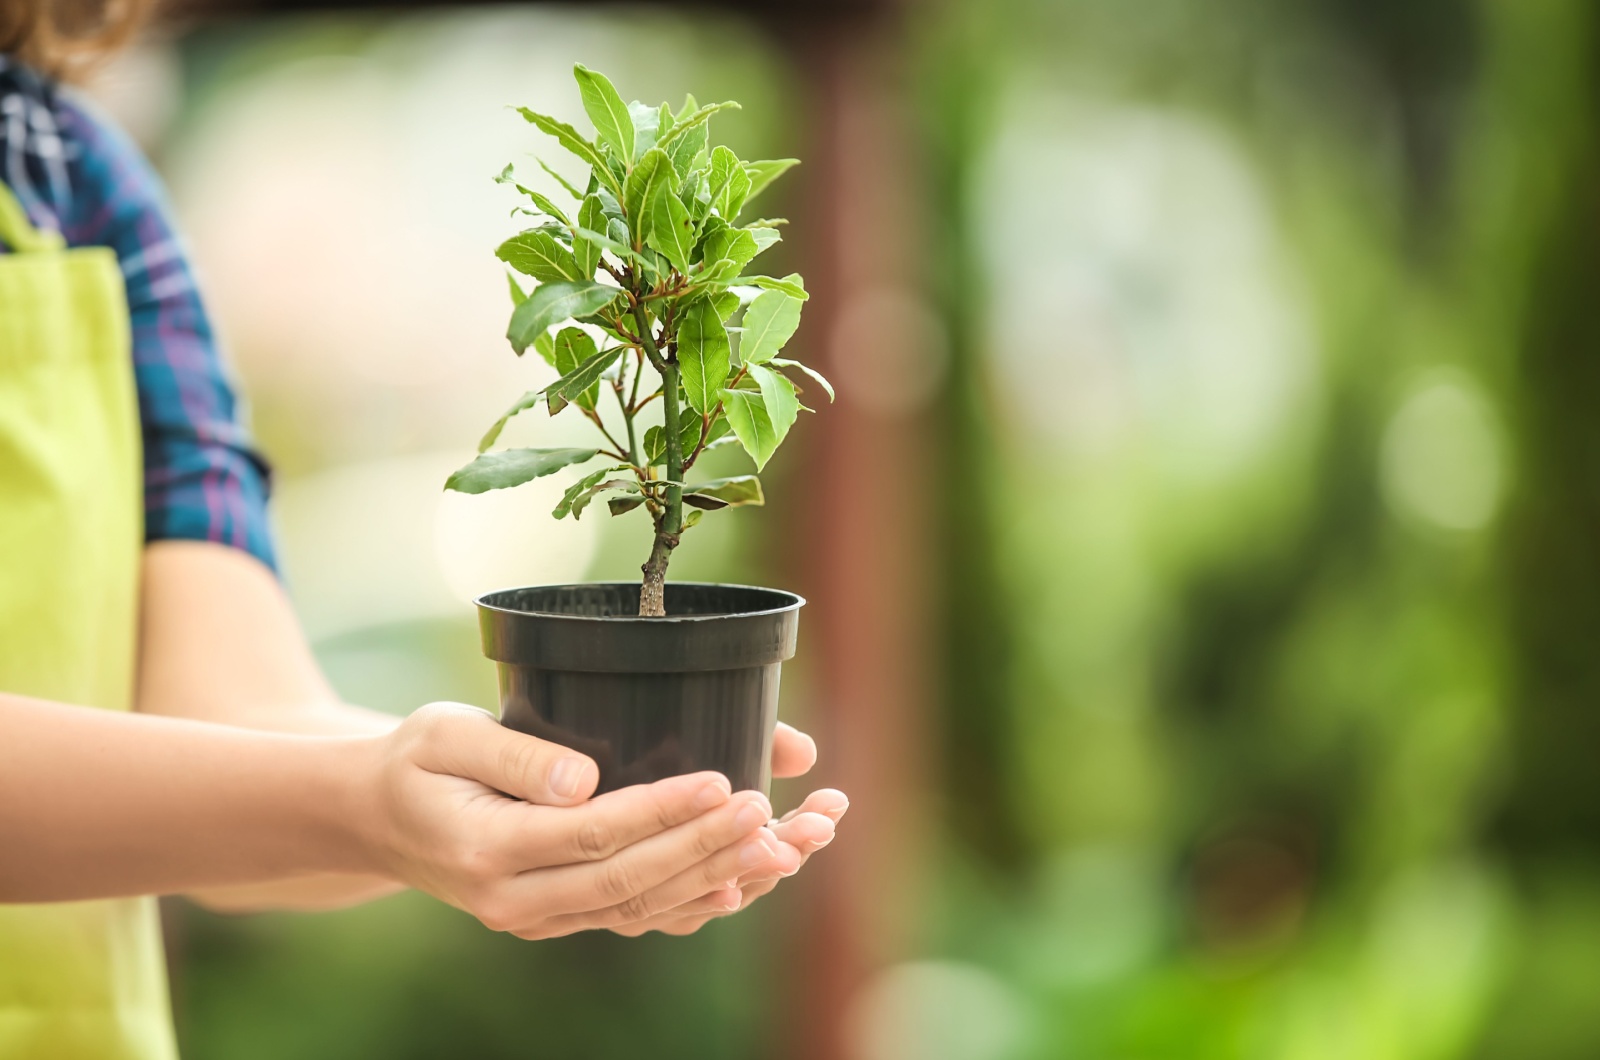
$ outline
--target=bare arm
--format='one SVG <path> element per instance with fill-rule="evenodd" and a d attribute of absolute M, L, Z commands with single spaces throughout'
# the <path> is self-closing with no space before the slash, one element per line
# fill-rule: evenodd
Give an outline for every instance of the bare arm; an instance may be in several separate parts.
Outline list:
<path fill-rule="evenodd" d="M 0 693 L 0 902 L 62 901 L 135 894 L 166 893 L 323 873 L 376 875 L 399 879 L 469 912 L 494 929 L 536 939 L 591 928 L 622 928 L 682 906 L 779 857 L 781 843 L 766 826 L 772 808 L 757 792 L 729 793 L 726 778 L 702 772 L 590 798 L 599 777 L 593 762 L 564 748 L 504 729 L 483 712 L 459 705 L 433 704 L 381 736 L 321 737 L 268 734 L 226 726 L 73 707 Z"/>
<path fill-rule="evenodd" d="M 257 559 L 235 548 L 202 542 L 170 541 L 147 546 L 142 571 L 139 681 L 136 702 L 138 711 L 269 731 L 333 735 L 375 734 L 391 730 L 399 720 L 389 715 L 344 704 L 322 675 L 281 584 Z"/>
<path fill-rule="evenodd" d="M 0 832 L 6 853 L 0 859 L 0 901 L 67 900 L 173 891 L 317 872 L 360 872 L 373 866 L 352 828 L 358 796 L 353 787 L 358 759 L 371 756 L 358 738 L 258 734 L 184 720 L 146 718 L 0 694 Z"/>
<path fill-rule="evenodd" d="M 153 543 L 145 551 L 142 575 L 139 685 L 136 700 L 138 711 L 275 732 L 330 735 L 382 733 L 398 725 L 398 718 L 342 703 L 317 666 L 280 582 L 253 557 L 236 549 L 211 543 L 173 541 Z M 217 912 L 245 912 L 272 908 L 309 910 L 335 908 L 381 897 L 404 888 L 399 882 L 378 876 L 321 873 L 310 876 L 255 881 L 193 892 L 190 897 Z"/>

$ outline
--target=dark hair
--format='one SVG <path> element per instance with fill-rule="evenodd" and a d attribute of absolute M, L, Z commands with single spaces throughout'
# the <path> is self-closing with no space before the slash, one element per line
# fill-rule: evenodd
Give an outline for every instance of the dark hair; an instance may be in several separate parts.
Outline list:
<path fill-rule="evenodd" d="M 144 23 L 155 0 L 0 0 L 0 52 L 50 76 L 69 79 L 82 73 L 129 41 Z"/>

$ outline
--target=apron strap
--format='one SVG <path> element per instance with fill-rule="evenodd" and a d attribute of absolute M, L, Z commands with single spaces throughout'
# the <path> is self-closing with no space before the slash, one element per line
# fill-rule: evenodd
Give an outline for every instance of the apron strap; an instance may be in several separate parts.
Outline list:
<path fill-rule="evenodd" d="M 4 181 L 0 179 L 0 241 L 16 253 L 58 251 L 64 249 L 65 244 L 61 233 L 35 228 L 13 192 Z"/>

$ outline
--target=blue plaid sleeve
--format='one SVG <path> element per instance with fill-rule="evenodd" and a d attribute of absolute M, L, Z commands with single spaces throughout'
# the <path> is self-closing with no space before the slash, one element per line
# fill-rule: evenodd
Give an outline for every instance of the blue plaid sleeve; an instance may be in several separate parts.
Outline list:
<path fill-rule="evenodd" d="M 132 326 L 134 371 L 142 420 L 146 541 L 182 539 L 217 542 L 241 548 L 276 570 L 275 552 L 267 513 L 270 473 L 245 428 L 239 400 L 223 360 L 157 177 L 134 144 L 77 98 L 55 88 L 47 106 L 27 115 L 19 136 L 7 136 L 6 150 L 24 157 L 3 174 L 39 224 L 55 223 L 70 245 L 104 245 L 116 251 L 125 279 Z"/>

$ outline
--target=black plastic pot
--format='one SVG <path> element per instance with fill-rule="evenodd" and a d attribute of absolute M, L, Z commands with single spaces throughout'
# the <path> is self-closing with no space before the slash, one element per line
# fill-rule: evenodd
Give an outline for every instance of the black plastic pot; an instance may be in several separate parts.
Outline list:
<path fill-rule="evenodd" d="M 715 770 L 727 775 L 735 790 L 768 790 L 781 663 L 794 655 L 802 598 L 789 592 L 748 586 L 671 582 L 665 585 L 665 617 L 639 618 L 639 584 L 621 582 L 527 587 L 492 592 L 477 598 L 484 653 L 498 664 L 503 725 L 582 751 L 597 761 L 601 776 L 598 793 L 689 772 Z"/>

